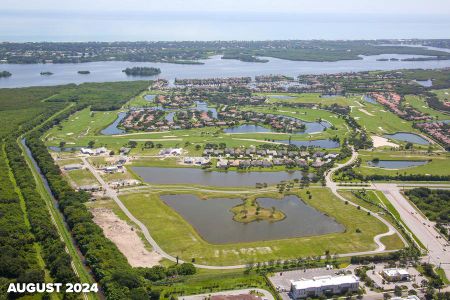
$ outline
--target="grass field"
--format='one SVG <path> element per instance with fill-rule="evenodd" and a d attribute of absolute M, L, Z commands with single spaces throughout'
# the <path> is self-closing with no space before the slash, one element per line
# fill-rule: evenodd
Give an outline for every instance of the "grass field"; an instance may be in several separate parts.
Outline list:
<path fill-rule="evenodd" d="M 450 156 L 446 153 L 434 153 L 429 155 L 425 153 L 401 151 L 360 151 L 359 156 L 362 162 L 360 167 L 355 168 L 355 171 L 359 172 L 364 175 L 371 175 L 375 174 L 384 175 L 411 174 L 420 174 L 443 175 L 448 175 L 448 171 L 450 168 Z M 425 165 L 396 170 L 370 167 L 367 163 L 376 157 L 382 160 L 431 160 Z"/>
<path fill-rule="evenodd" d="M 113 122 L 117 117 L 118 111 L 95 112 L 91 112 L 89 108 L 86 108 L 80 111 L 79 111 L 72 115 L 67 119 L 61 122 L 60 126 L 56 126 L 51 129 L 47 132 L 46 138 L 50 139 L 57 136 L 61 139 L 65 136 L 75 140 L 81 137 L 88 136 L 92 136 L 98 134 L 100 130 L 106 127 Z M 72 145 L 69 142 L 67 145 L 68 146 Z"/>
<path fill-rule="evenodd" d="M 404 104 L 408 104 L 413 107 L 419 111 L 428 115 L 432 116 L 434 120 L 446 120 L 450 119 L 450 115 L 449 114 L 445 114 L 429 107 L 422 97 L 414 95 L 406 95 Z"/>
<path fill-rule="evenodd" d="M 65 173 L 71 182 L 72 182 L 78 186 L 89 185 L 99 185 L 98 181 L 96 179 L 92 173 L 89 170 L 85 169 L 82 169 L 78 170 L 74 170 L 65 172 Z"/>
<path fill-rule="evenodd" d="M 283 94 L 277 93 L 259 93 L 259 95 L 265 95 L 269 97 L 268 103 L 311 103 L 325 105 L 337 104 L 339 105 L 346 106 L 355 105 L 355 101 L 357 101 L 361 98 L 357 96 L 353 97 L 346 97 L 342 96 L 330 97 L 319 97 L 322 95 L 319 93 L 281 93 Z M 274 95 L 287 96 L 293 97 L 288 99 L 283 99 L 272 97 L 270 97 Z"/>
<path fill-rule="evenodd" d="M 381 215 L 383 215 L 383 218 L 396 227 L 397 225 L 395 219 L 384 211 L 379 205 L 385 205 L 380 194 L 375 191 L 366 190 L 366 197 L 371 202 L 367 202 L 358 198 L 349 190 L 342 190 L 338 192 L 347 199 L 356 204 L 368 209 Z M 386 245 L 387 250 L 393 250 L 400 249 L 404 247 L 404 245 L 398 235 L 391 235 L 391 236 L 382 237 L 381 241 Z"/>
<path fill-rule="evenodd" d="M 364 102 L 364 106 L 356 106 L 352 108 L 351 115 L 353 117 L 357 120 L 358 123 L 370 133 L 378 135 L 381 135 L 389 133 L 404 132 L 413 132 L 418 133 L 418 131 L 412 127 L 412 123 L 402 119 L 382 106 L 378 104 L 373 104 L 368 102 Z"/>
<path fill-rule="evenodd" d="M 443 89 L 439 90 L 433 90 L 432 92 L 436 94 L 438 98 L 442 101 L 450 101 L 450 89 Z"/>
<path fill-rule="evenodd" d="M 310 256 L 323 254 L 327 249 L 332 253 L 344 253 L 373 250 L 376 246 L 372 238 L 376 235 L 387 231 L 387 227 L 373 217 L 351 206 L 346 205 L 341 201 L 335 198 L 327 188 L 315 188 L 310 190 L 313 198 L 307 200 L 306 191 L 302 190 L 297 193 L 308 204 L 333 217 L 346 228 L 345 232 L 315 236 L 280 240 L 233 244 L 213 245 L 203 240 L 188 222 L 159 199 L 159 195 L 149 190 L 121 195 L 121 199 L 130 211 L 147 226 L 155 239 L 166 252 L 187 260 L 194 258 L 197 263 L 220 265 L 240 264 L 252 261 L 266 261 L 272 259 L 284 259 Z M 357 227 L 362 233 L 356 232 Z M 349 239 L 353 243 L 348 243 Z"/>

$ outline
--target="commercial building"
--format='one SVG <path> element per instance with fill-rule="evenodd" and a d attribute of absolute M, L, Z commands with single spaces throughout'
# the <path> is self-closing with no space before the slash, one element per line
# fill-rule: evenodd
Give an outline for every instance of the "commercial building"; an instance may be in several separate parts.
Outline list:
<path fill-rule="evenodd" d="M 404 269 L 392 268 L 388 269 L 384 269 L 381 273 L 382 277 L 386 280 L 390 282 L 401 281 L 407 281 L 410 279 L 410 275 L 408 271 Z"/>
<path fill-rule="evenodd" d="M 313 279 L 304 279 L 296 281 L 291 281 L 291 296 L 295 299 L 300 299 L 310 297 L 318 297 L 324 295 L 329 295 L 340 294 L 348 292 L 353 292 L 358 291 L 359 287 L 359 278 L 353 275 L 331 276 L 329 275 L 327 276 L 314 277 Z"/>

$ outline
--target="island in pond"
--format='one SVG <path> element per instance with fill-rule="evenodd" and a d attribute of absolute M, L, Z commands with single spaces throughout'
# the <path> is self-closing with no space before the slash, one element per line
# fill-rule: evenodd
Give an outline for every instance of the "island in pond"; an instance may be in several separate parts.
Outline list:
<path fill-rule="evenodd" d="M 264 221 L 275 222 L 280 221 L 286 218 L 286 215 L 282 211 L 277 209 L 274 207 L 268 208 L 260 206 L 255 199 L 245 199 L 243 204 L 235 206 L 231 210 L 234 214 L 233 220 L 238 222 L 245 223 L 249 223 L 255 221 Z"/>

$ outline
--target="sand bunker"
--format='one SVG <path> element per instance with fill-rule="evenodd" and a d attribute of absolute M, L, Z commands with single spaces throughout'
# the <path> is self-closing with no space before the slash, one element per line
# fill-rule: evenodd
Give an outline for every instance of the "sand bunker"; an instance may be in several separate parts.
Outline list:
<path fill-rule="evenodd" d="M 393 147 L 398 147 L 400 146 L 396 144 L 391 142 L 386 138 L 378 136 L 371 136 L 372 142 L 373 140 L 373 145 L 375 148 L 380 147 L 386 147 L 384 146 Z"/>
<path fill-rule="evenodd" d="M 364 109 L 360 109 L 358 110 L 364 113 L 369 116 L 374 116 L 374 115 Z"/>
<path fill-rule="evenodd" d="M 146 249 L 143 242 L 136 232 L 136 230 L 124 221 L 117 217 L 112 210 L 103 208 L 95 208 L 90 210 L 94 216 L 93 221 L 102 228 L 105 236 L 111 240 L 125 256 L 132 267 L 151 267 L 159 264 L 162 257 L 154 251 L 150 251 Z"/>

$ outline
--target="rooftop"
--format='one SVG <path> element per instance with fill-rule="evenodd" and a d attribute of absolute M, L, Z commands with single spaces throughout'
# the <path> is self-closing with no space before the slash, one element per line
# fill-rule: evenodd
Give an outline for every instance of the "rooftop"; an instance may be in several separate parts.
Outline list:
<path fill-rule="evenodd" d="M 292 285 L 297 289 L 302 289 L 315 288 L 323 286 L 329 286 L 345 284 L 358 283 L 359 279 L 354 275 L 331 276 L 329 275 L 327 276 L 314 277 L 313 279 L 304 279 L 297 281 L 291 281 Z"/>

